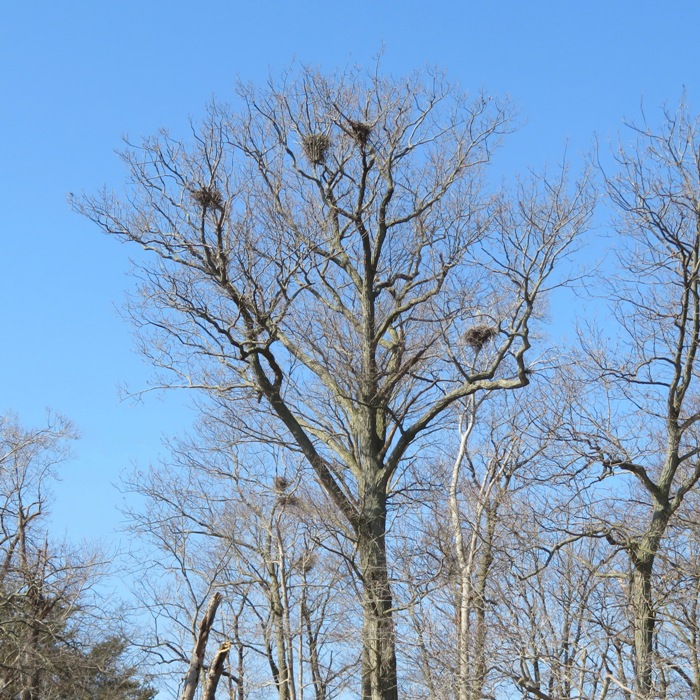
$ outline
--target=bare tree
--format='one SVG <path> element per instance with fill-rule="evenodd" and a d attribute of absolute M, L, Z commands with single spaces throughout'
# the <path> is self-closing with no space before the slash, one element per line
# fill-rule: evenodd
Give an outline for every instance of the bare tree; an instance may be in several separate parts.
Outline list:
<path fill-rule="evenodd" d="M 358 646 L 347 641 L 357 614 L 353 614 L 352 594 L 343 593 L 345 578 L 337 572 L 337 562 L 329 564 L 318 542 L 324 533 L 315 511 L 324 494 L 312 483 L 308 487 L 278 471 L 281 466 L 270 449 L 241 463 L 237 448 L 220 425 L 213 431 L 203 429 L 198 439 L 174 441 L 170 463 L 134 475 L 129 487 L 146 498 L 143 509 L 131 513 L 133 531 L 147 545 L 137 555 L 141 575 L 138 579 L 140 600 L 153 617 L 154 626 L 142 641 L 155 657 L 176 669 L 174 675 L 181 677 L 192 644 L 200 652 L 190 660 L 185 684 L 192 692 L 204 673 L 211 676 L 217 668 L 216 663 L 204 664 L 200 618 L 211 621 L 211 615 L 202 613 L 212 595 L 224 595 L 211 636 L 223 642 L 232 658 L 220 671 L 231 682 L 231 696 L 242 700 L 251 692 L 273 687 L 281 700 L 300 700 L 312 693 L 317 700 L 329 699 L 345 687 L 349 669 L 356 671 Z"/>
<path fill-rule="evenodd" d="M 656 621 L 654 649 L 658 688 L 656 692 L 659 697 L 666 699 L 691 697 L 695 700 L 700 697 L 700 534 L 697 515 L 700 495 L 696 490 L 688 493 L 676 515 L 670 523 L 655 563 L 655 575 L 654 588 Z"/>
<path fill-rule="evenodd" d="M 362 697 L 393 700 L 398 693 L 392 594 L 388 574 L 386 542 L 387 503 L 399 465 L 447 408 L 479 391 L 513 389 L 527 385 L 530 326 L 541 296 L 554 281 L 551 275 L 587 223 L 593 202 L 585 184 L 569 189 L 564 177 L 524 184 L 510 196 L 486 199 L 482 187 L 483 168 L 510 122 L 507 107 L 482 95 L 471 101 L 436 74 L 392 80 L 354 70 L 328 77 L 305 69 L 261 90 L 243 86 L 238 93 L 240 112 L 215 103 L 188 144 L 163 133 L 124 153 L 132 185 L 125 203 L 108 193 L 75 201 L 75 207 L 112 236 L 138 245 L 153 255 L 142 258 L 143 304 L 137 311 L 145 348 L 158 366 L 174 371 L 184 386 L 201 388 L 222 401 L 239 401 L 237 412 L 250 434 L 264 440 L 280 440 L 303 455 L 344 520 L 359 555 L 358 575 L 363 591 Z M 466 374 L 454 370 L 449 348 L 466 338 L 476 346 L 494 344 L 488 361 Z"/>
<path fill-rule="evenodd" d="M 103 554 L 84 545 L 76 547 L 49 539 L 46 520 L 51 496 L 51 484 L 58 476 L 58 468 L 70 455 L 71 442 L 78 436 L 68 421 L 58 416 L 49 416 L 44 426 L 36 429 L 23 428 L 14 416 L 0 416 L 0 697 L 26 700 L 92 697 L 100 683 L 111 684 L 114 700 L 150 700 L 155 692 L 143 683 L 141 675 L 124 660 L 127 644 L 117 624 L 119 620 L 96 595 L 96 587 L 106 573 Z"/>
<path fill-rule="evenodd" d="M 522 641 L 533 625 L 520 616 L 510 615 L 524 585 L 522 580 L 532 578 L 541 583 L 550 558 L 571 539 L 571 523 L 555 521 L 556 493 L 570 481 L 572 469 L 555 438 L 562 407 L 552 400 L 552 373 L 542 370 L 528 388 L 516 393 L 505 392 L 474 395 L 459 407 L 459 439 L 453 450 L 438 458 L 432 469 L 422 463 L 416 470 L 427 493 L 419 498 L 408 530 L 425 533 L 419 542 L 415 536 L 406 563 L 412 631 L 416 640 L 417 696 L 474 700 L 492 696 L 498 687 L 513 684 L 513 660 L 525 655 L 538 659 L 538 649 Z M 590 612 L 584 603 L 573 601 L 584 613 Z M 572 499 L 565 487 L 564 503 Z M 517 635 L 522 646 L 512 645 Z M 517 618 L 518 629 L 509 629 Z"/>
<path fill-rule="evenodd" d="M 181 700 L 193 700 L 205 667 L 205 658 L 209 637 L 213 626 L 216 613 L 221 601 L 222 595 L 219 591 L 211 596 L 206 611 L 200 621 L 198 632 L 193 649 L 188 670 L 186 674 L 181 695 Z M 214 700 L 219 681 L 224 670 L 224 665 L 231 647 L 230 641 L 224 641 L 214 656 L 204 679 L 202 695 L 203 700 Z"/>
<path fill-rule="evenodd" d="M 627 555 L 630 566 L 629 595 L 633 631 L 635 696 L 641 700 L 656 697 L 662 686 L 655 686 L 655 644 L 659 618 L 656 565 L 673 519 L 700 478 L 700 461 L 698 457 L 698 349 L 700 342 L 700 138 L 697 123 L 683 103 L 675 113 L 666 111 L 661 128 L 632 126 L 637 142 L 617 153 L 618 174 L 605 177 L 608 195 L 619 214 L 618 261 L 607 268 L 608 288 L 618 332 L 615 342 L 605 341 L 605 333 L 590 330 L 584 341 L 587 357 L 587 372 L 583 379 L 592 389 L 577 409 L 581 419 L 577 438 L 589 456 L 601 462 L 604 476 L 616 476 L 617 493 L 610 507 L 608 541 Z"/>
<path fill-rule="evenodd" d="M 620 582 L 627 572 L 618 570 L 618 558 L 601 538 L 573 537 L 561 546 L 562 529 L 580 530 L 581 512 L 575 507 L 566 512 L 556 515 L 561 528 L 549 533 L 529 511 L 533 504 L 523 499 L 514 508 L 519 512 L 510 538 L 501 545 L 512 564 L 496 582 L 494 621 L 499 648 L 493 659 L 501 682 L 528 699 L 553 700 L 603 699 L 626 696 L 624 669 L 620 663 L 627 664 L 629 644 L 625 641 L 626 620 L 625 611 L 626 597 Z M 551 508 L 557 508 L 551 487 L 543 484 L 540 495 L 546 497 Z"/>
<path fill-rule="evenodd" d="M 54 670 L 55 664 L 61 664 L 51 648 L 58 635 L 64 634 L 64 625 L 73 603 L 86 583 L 81 565 L 71 571 L 71 563 L 51 552 L 42 527 L 42 520 L 46 515 L 49 482 L 56 476 L 55 467 L 68 456 L 69 442 L 75 435 L 69 423 L 59 418 L 50 419 L 46 427 L 35 430 L 24 430 L 13 416 L 3 416 L 0 420 L 0 478 L 2 505 L 0 509 L 0 601 L 1 605 L 0 626 L 2 630 L 0 680 L 4 692 L 17 692 L 31 700 L 42 686 L 42 676 Z"/>
<path fill-rule="evenodd" d="M 508 397 L 489 402 L 490 395 L 470 397 L 460 417 L 460 440 L 450 477 L 448 505 L 454 551 L 453 573 L 456 582 L 457 660 L 455 678 L 456 697 L 460 700 L 480 700 L 483 696 L 489 670 L 488 615 L 494 599 L 493 569 L 497 559 L 503 560 L 503 552 L 498 551 L 504 540 L 513 539 L 502 537 L 515 527 L 510 502 L 527 481 L 524 472 L 536 471 L 541 481 L 546 483 L 545 475 L 538 470 L 543 452 L 551 445 L 551 435 L 537 425 L 540 402 L 534 391 L 508 402 Z M 509 593 L 501 591 L 507 599 Z"/>

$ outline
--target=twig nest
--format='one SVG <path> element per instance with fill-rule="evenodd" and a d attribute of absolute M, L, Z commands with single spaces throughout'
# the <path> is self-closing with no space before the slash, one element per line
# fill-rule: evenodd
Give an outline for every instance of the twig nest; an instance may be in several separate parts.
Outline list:
<path fill-rule="evenodd" d="M 310 162 L 317 165 L 325 162 L 330 145 L 330 139 L 328 135 L 321 133 L 307 135 L 302 138 L 302 146 L 304 153 Z"/>
<path fill-rule="evenodd" d="M 298 506 L 300 502 L 298 497 L 293 494 L 281 493 L 277 498 L 277 502 L 280 506 L 284 508 L 288 507 L 293 508 Z"/>
<path fill-rule="evenodd" d="M 299 500 L 297 496 L 292 493 L 287 493 L 291 485 L 290 480 L 283 476 L 275 476 L 273 483 L 277 503 L 282 507 L 295 507 L 299 505 Z"/>
<path fill-rule="evenodd" d="M 311 552 L 306 552 L 300 561 L 300 568 L 302 572 L 307 573 L 311 572 L 317 564 L 317 559 L 316 555 Z"/>
<path fill-rule="evenodd" d="M 360 146 L 365 146 L 367 143 L 371 134 L 372 130 L 371 126 L 367 123 L 351 120 L 349 122 L 350 133 Z"/>
<path fill-rule="evenodd" d="M 282 476 L 275 476 L 274 481 L 274 487 L 275 491 L 279 492 L 283 492 L 287 490 L 290 485 L 290 481 L 286 477 Z"/>
<path fill-rule="evenodd" d="M 473 326 L 473 327 L 467 330 L 464 336 L 464 342 L 469 346 L 475 350 L 481 350 L 485 344 L 494 338 L 498 333 L 498 328 L 484 324 Z"/>
<path fill-rule="evenodd" d="M 219 190 L 212 186 L 205 186 L 192 190 L 191 197 L 204 209 L 214 209 L 223 211 L 223 196 Z"/>

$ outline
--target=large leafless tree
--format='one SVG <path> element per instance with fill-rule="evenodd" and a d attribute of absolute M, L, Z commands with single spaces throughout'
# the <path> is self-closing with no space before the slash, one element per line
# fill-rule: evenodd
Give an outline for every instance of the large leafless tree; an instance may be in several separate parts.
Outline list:
<path fill-rule="evenodd" d="M 241 426 L 258 439 L 281 440 L 302 454 L 342 517 L 359 556 L 358 576 L 363 590 L 362 697 L 389 700 L 398 696 L 393 609 L 386 550 L 387 504 L 400 464 L 448 407 L 477 392 L 513 389 L 527 385 L 531 324 L 547 286 L 562 281 L 552 274 L 587 223 L 593 201 L 585 185 L 569 187 L 565 177 L 540 178 L 515 187 L 509 195 L 484 191 L 484 169 L 502 136 L 510 129 L 508 107 L 483 95 L 471 100 L 433 73 L 394 80 L 352 69 L 330 76 L 302 68 L 263 88 L 239 87 L 236 110 L 215 102 L 187 141 L 163 133 L 127 150 L 123 156 L 132 180 L 124 200 L 109 193 L 81 198 L 74 205 L 109 234 L 143 248 L 148 255 L 138 256 L 144 303 L 136 312 L 146 350 L 158 365 L 174 372 L 164 383 L 201 388 L 221 400 L 237 401 Z M 476 352 L 488 344 L 492 350 L 465 373 L 453 363 L 453 348 L 466 345 Z"/>
<path fill-rule="evenodd" d="M 684 502 L 700 480 L 698 391 L 700 331 L 700 133 L 685 104 L 675 112 L 667 111 L 660 127 L 632 126 L 635 142 L 616 153 L 617 172 L 606 177 L 607 193 L 618 214 L 618 260 L 606 268 L 608 293 L 617 327 L 610 342 L 606 340 L 611 328 L 589 332 L 585 340 L 587 371 L 584 380 L 591 389 L 578 409 L 583 421 L 578 440 L 603 466 L 603 476 L 616 476 L 616 495 L 604 517 L 609 524 L 608 541 L 627 556 L 630 568 L 629 591 L 634 657 L 634 697 L 643 700 L 659 696 L 666 671 L 661 658 L 655 654 L 656 639 L 663 616 L 657 568 L 675 519 L 683 513 Z"/>

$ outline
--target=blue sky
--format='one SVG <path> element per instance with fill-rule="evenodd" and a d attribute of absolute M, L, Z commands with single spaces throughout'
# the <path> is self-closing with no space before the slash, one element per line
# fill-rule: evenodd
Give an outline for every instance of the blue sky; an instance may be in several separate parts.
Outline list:
<path fill-rule="evenodd" d="M 383 45 L 383 71 L 396 76 L 427 65 L 445 68 L 450 78 L 470 90 L 510 96 L 519 109 L 521 126 L 498 156 L 499 171 L 512 172 L 560 160 L 565 144 L 574 167 L 592 144 L 596 132 L 604 143 L 620 131 L 623 118 L 638 117 L 641 99 L 652 117 L 663 103 L 675 104 L 685 88 L 691 105 L 700 105 L 700 45 L 696 35 L 700 20 L 700 3 L 615 0 L 502 2 L 383 0 L 344 3 L 280 0 L 189 2 L 154 0 L 112 2 L 4 1 L 0 6 L 0 298 L 2 302 L 2 341 L 0 345 L 0 411 L 15 410 L 25 424 L 37 424 L 48 406 L 72 419 L 82 432 L 76 459 L 65 468 L 54 506 L 54 523 L 72 537 L 109 537 L 121 519 L 115 507 L 122 497 L 110 486 L 133 461 L 144 465 L 158 457 L 161 436 L 186 428 L 191 419 L 186 395 L 148 396 L 139 404 L 119 399 L 118 384 L 143 389 L 151 372 L 135 353 L 130 326 L 117 312 L 131 283 L 127 276 L 129 251 L 72 213 L 66 203 L 67 192 L 93 191 L 105 184 L 118 189 L 125 175 L 114 152 L 124 134 L 136 139 L 165 126 L 182 133 L 190 116 L 196 117 L 212 94 L 228 100 L 236 76 L 258 82 L 284 69 L 294 59 L 330 70 L 350 62 L 368 65 Z"/>

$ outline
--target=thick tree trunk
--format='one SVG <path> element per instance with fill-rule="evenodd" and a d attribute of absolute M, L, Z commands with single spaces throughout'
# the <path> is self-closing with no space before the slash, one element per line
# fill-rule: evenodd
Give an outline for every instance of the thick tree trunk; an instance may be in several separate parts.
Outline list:
<path fill-rule="evenodd" d="M 363 510 L 358 529 L 358 550 L 363 580 L 363 640 L 362 663 L 362 696 L 364 700 L 398 700 L 394 625 L 392 615 L 392 598 L 388 574 L 385 541 L 386 519 L 386 498 L 383 493 L 366 493 Z"/>
<path fill-rule="evenodd" d="M 653 598 L 653 587 L 654 563 L 673 510 L 666 505 L 656 507 L 646 532 L 629 552 L 632 565 L 630 588 L 634 638 L 635 674 L 635 682 L 636 700 L 655 700 L 653 671 L 654 661 L 654 640 L 656 632 L 656 619 Z"/>
<path fill-rule="evenodd" d="M 655 627 L 655 618 L 652 599 L 652 582 L 653 556 L 644 556 L 634 562 L 631 584 L 631 599 L 633 619 L 635 663 L 635 687 L 638 700 L 653 700 L 653 646 Z"/>

